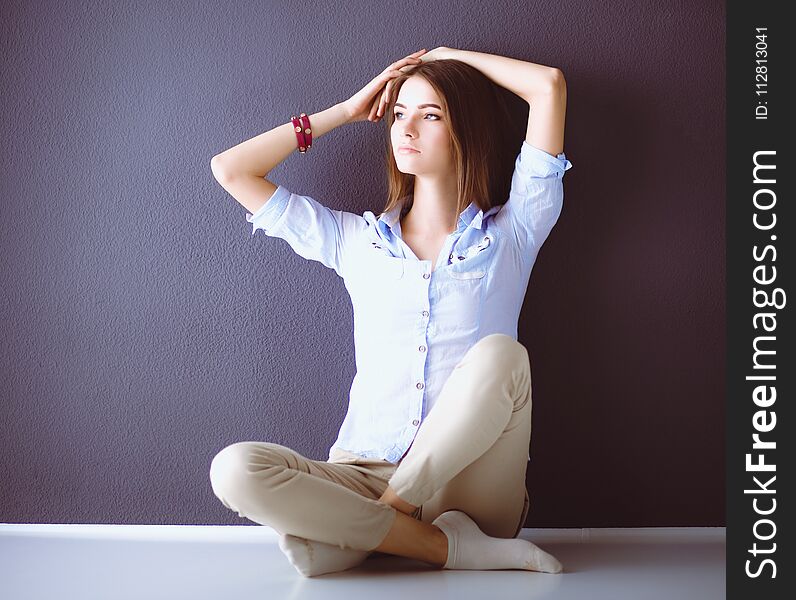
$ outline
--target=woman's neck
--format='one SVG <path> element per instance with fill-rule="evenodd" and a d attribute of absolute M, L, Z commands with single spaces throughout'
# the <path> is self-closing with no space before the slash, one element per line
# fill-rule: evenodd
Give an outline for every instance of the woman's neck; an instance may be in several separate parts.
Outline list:
<path fill-rule="evenodd" d="M 421 237 L 432 238 L 449 234 L 455 231 L 458 218 L 458 202 L 456 184 L 455 180 L 441 181 L 415 177 L 413 197 L 409 199 L 411 206 L 409 210 L 401 220 L 401 226 L 402 232 Z"/>

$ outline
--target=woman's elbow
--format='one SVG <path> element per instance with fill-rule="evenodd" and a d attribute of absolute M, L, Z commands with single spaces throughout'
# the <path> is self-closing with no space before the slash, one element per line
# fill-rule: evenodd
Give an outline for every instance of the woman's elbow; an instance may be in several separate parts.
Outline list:
<path fill-rule="evenodd" d="M 217 155 L 212 158 L 210 163 L 211 171 L 216 180 L 220 182 L 220 181 L 224 180 L 226 176 L 223 169 L 221 160 L 220 155 Z"/>
<path fill-rule="evenodd" d="M 550 83 L 550 91 L 566 91 L 566 83 L 563 72 L 557 68 L 552 68 L 551 72 Z"/>

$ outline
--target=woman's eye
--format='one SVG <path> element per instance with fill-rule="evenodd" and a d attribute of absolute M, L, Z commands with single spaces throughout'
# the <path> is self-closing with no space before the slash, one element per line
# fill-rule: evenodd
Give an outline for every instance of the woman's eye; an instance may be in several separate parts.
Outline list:
<path fill-rule="evenodd" d="M 423 116 L 430 116 L 435 117 L 438 121 L 441 117 L 432 113 L 427 113 L 427 114 Z M 397 111 L 394 113 L 396 118 L 399 116 L 397 115 L 402 115 L 403 113 L 399 111 Z"/>

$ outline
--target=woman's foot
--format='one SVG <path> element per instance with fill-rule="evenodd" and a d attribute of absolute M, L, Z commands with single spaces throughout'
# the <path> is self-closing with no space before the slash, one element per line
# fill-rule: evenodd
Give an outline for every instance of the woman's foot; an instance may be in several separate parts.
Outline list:
<path fill-rule="evenodd" d="M 448 536 L 448 558 L 443 568 L 450 569 L 490 570 L 497 569 L 519 569 L 555 573 L 562 572 L 562 564 L 554 557 L 527 540 L 517 539 L 496 538 L 486 535 L 468 515 L 462 511 L 453 510 L 443 513 L 432 522 Z"/>
<path fill-rule="evenodd" d="M 298 571 L 306 577 L 310 577 L 349 569 L 359 565 L 367 558 L 371 551 L 363 551 L 352 549 L 346 549 L 336 546 L 287 534 L 282 534 L 279 541 L 279 547 Z"/>

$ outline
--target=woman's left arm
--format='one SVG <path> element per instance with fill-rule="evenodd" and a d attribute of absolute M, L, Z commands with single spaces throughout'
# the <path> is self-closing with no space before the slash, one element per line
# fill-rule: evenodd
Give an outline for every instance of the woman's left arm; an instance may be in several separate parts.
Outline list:
<path fill-rule="evenodd" d="M 566 106 L 566 84 L 562 71 L 556 68 L 496 55 L 444 47 L 433 50 L 436 58 L 460 60 L 479 70 L 491 80 L 522 98 L 529 104 L 529 115 L 525 141 L 530 144 L 554 156 L 563 152 L 565 114 Z"/>

